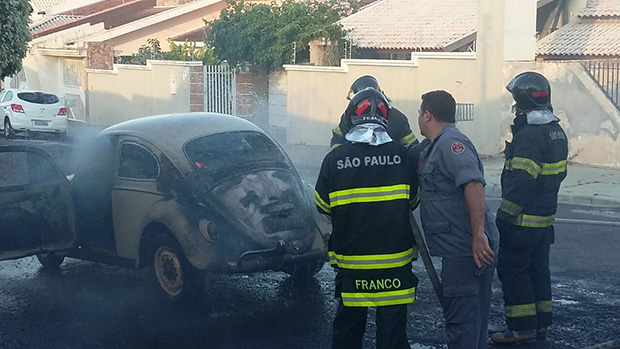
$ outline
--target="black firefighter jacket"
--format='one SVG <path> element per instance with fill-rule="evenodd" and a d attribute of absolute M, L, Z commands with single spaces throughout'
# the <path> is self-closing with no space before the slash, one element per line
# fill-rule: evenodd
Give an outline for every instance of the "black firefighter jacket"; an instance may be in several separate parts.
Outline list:
<path fill-rule="evenodd" d="M 414 301 L 417 281 L 411 270 L 411 261 L 417 258 L 417 251 L 409 220 L 410 211 L 418 204 L 418 183 L 406 147 L 394 141 L 378 146 L 348 142 L 334 149 L 324 158 L 316 186 L 316 202 L 319 212 L 331 216 L 333 230 L 330 239 L 330 263 L 338 268 L 339 279 L 343 282 L 337 288 L 345 306 L 384 306 L 410 303 Z"/>
<path fill-rule="evenodd" d="M 529 228 L 545 228 L 554 224 L 558 194 L 560 184 L 565 178 L 567 174 L 567 166 L 568 146 L 566 134 L 556 120 L 543 124 L 529 124 L 525 115 L 515 117 L 515 123 L 512 127 L 513 137 L 512 143 L 507 143 L 505 151 L 505 165 L 501 176 L 502 200 L 497 217 L 514 225 Z"/>

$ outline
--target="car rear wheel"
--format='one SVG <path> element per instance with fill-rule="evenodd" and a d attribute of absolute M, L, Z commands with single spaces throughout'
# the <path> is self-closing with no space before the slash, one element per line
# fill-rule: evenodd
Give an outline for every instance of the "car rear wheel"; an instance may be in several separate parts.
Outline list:
<path fill-rule="evenodd" d="M 151 244 L 151 253 L 153 274 L 156 284 L 164 297 L 174 302 L 193 302 L 199 297 L 204 285 L 204 278 L 202 273 L 191 265 L 184 256 L 181 248 L 175 239 L 166 234 L 157 234 Z"/>
<path fill-rule="evenodd" d="M 56 254 L 52 253 L 45 253 L 43 254 L 37 254 L 36 256 L 39 262 L 44 268 L 51 269 L 57 269 L 63 262 L 65 258 L 64 256 L 60 256 Z"/>
<path fill-rule="evenodd" d="M 6 138 L 12 138 L 14 135 L 14 131 L 8 118 L 7 117 L 4 121 L 4 131 L 3 133 Z"/>

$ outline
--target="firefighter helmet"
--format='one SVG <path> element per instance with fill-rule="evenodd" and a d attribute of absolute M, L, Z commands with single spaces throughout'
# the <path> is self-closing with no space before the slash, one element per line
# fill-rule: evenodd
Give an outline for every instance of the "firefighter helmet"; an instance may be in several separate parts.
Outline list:
<path fill-rule="evenodd" d="M 381 91 L 379 84 L 376 78 L 370 75 L 365 75 L 356 79 L 352 84 L 348 93 L 347 98 L 350 101 L 356 93 L 366 88 L 372 88 Z"/>
<path fill-rule="evenodd" d="M 551 95 L 551 89 L 548 80 L 541 74 L 534 72 L 523 72 L 515 77 L 505 88 L 512 94 L 519 112 L 525 112 L 538 109 L 548 109 L 552 111 L 552 107 L 550 99 Z"/>
<path fill-rule="evenodd" d="M 351 125 L 357 125 L 365 123 L 375 123 L 386 127 L 388 119 L 388 112 L 389 106 L 386 97 L 379 91 L 371 87 L 369 87 L 360 91 L 354 95 L 349 104 L 346 111 L 346 115 L 349 119 Z"/>

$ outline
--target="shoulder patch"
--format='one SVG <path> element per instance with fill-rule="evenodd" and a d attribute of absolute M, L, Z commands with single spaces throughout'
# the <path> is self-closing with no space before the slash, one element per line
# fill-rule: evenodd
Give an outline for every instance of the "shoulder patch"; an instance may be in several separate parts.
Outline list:
<path fill-rule="evenodd" d="M 451 148 L 452 153 L 456 154 L 457 155 L 462 154 L 465 150 L 465 149 L 464 145 L 460 142 L 457 141 L 457 142 L 452 143 Z"/>

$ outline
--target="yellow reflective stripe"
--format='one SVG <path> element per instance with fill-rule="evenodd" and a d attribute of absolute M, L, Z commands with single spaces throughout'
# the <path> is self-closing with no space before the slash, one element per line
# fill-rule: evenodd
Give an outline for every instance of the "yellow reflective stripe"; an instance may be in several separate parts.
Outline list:
<path fill-rule="evenodd" d="M 337 265 L 336 255 L 334 251 L 328 251 L 330 265 L 335 266 Z"/>
<path fill-rule="evenodd" d="M 407 265 L 409 263 L 414 259 L 417 259 L 418 250 L 416 246 L 405 251 L 391 254 L 365 255 L 349 255 L 333 254 L 339 267 L 347 269 L 367 270 L 372 269 L 384 269 L 395 268 Z"/>
<path fill-rule="evenodd" d="M 499 209 L 511 215 L 512 216 L 518 216 L 522 211 L 522 207 L 518 205 L 513 203 L 506 199 L 502 199 L 502 201 L 499 207 Z"/>
<path fill-rule="evenodd" d="M 332 131 L 334 134 L 342 136 L 342 132 L 339 127 L 339 125 L 333 129 L 332 130 Z"/>
<path fill-rule="evenodd" d="M 547 216 L 541 216 L 522 214 L 518 216 L 516 221 L 516 225 L 523 226 L 523 227 L 542 228 L 548 227 L 554 224 L 555 219 L 555 215 Z"/>
<path fill-rule="evenodd" d="M 542 175 L 556 175 L 567 171 L 567 161 L 563 160 L 555 163 L 542 163 L 542 169 L 540 173 Z"/>
<path fill-rule="evenodd" d="M 333 207 L 354 203 L 374 202 L 387 201 L 402 199 L 408 200 L 410 197 L 410 186 L 406 184 L 399 184 L 399 185 L 375 187 L 359 188 L 336 191 L 329 194 L 330 206 Z"/>
<path fill-rule="evenodd" d="M 415 302 L 415 297 L 416 287 L 407 289 L 394 291 L 371 293 L 356 293 L 342 292 L 341 295 L 344 306 L 362 307 L 383 306 L 405 304 Z"/>
<path fill-rule="evenodd" d="M 516 170 L 516 169 L 525 171 L 530 174 L 533 178 L 537 178 L 541 171 L 541 167 L 534 161 L 530 159 L 526 158 L 519 157 L 515 157 L 507 161 L 505 167 L 508 170 Z"/>
<path fill-rule="evenodd" d="M 552 301 L 538 301 L 540 302 L 536 302 L 536 310 L 538 313 L 542 313 L 546 312 L 547 313 L 551 313 L 552 311 Z"/>
<path fill-rule="evenodd" d="M 322 210 L 327 213 L 331 213 L 331 210 L 329 205 L 321 198 L 319 193 L 315 189 L 315 201 L 317 206 Z"/>
<path fill-rule="evenodd" d="M 406 145 L 412 144 L 417 141 L 417 138 L 413 132 L 412 132 L 407 135 L 401 138 L 399 142 L 400 143 Z"/>
<path fill-rule="evenodd" d="M 505 311 L 506 317 L 514 318 L 517 317 L 536 316 L 536 307 L 534 303 L 530 303 L 532 304 L 517 305 L 505 306 Z"/>

